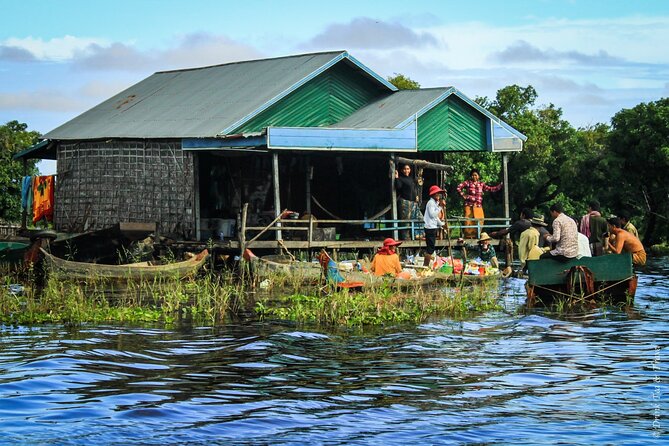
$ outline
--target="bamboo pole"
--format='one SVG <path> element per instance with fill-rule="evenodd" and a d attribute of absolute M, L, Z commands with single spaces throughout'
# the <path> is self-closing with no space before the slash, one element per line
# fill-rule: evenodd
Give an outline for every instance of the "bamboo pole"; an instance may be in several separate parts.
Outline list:
<path fill-rule="evenodd" d="M 245 235 L 246 230 L 247 220 L 248 206 L 248 202 L 244 203 L 241 214 L 240 229 L 238 236 L 239 241 L 240 245 L 240 259 L 243 259 L 244 252 L 246 248 L 246 233 Z"/>
<path fill-rule="evenodd" d="M 435 163 L 429 162 L 424 160 L 420 160 L 412 159 L 401 157 L 396 157 L 396 163 L 411 165 L 417 167 L 426 168 L 434 170 L 443 171 L 450 173 L 453 171 L 453 166 Z"/>
<path fill-rule="evenodd" d="M 276 223 L 280 220 L 283 213 L 287 211 L 287 209 L 282 210 L 277 217 L 246 244 L 246 248 L 247 248 L 254 242 L 263 234 L 268 230 Z"/>
<path fill-rule="evenodd" d="M 278 153 L 274 152 L 272 155 L 273 184 L 274 192 L 274 207 L 277 212 L 280 208 L 279 170 Z M 282 235 L 280 230 L 277 230 L 276 235 L 276 240 L 282 240 Z M 277 217 L 273 223 L 279 219 L 283 212 L 278 212 Z M 281 226 L 280 222 L 277 226 Z"/>

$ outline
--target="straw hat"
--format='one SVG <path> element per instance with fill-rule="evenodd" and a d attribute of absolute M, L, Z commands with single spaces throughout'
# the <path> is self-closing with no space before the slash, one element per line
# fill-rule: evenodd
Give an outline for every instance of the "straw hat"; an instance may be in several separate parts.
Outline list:
<path fill-rule="evenodd" d="M 536 216 L 530 219 L 531 224 L 536 225 L 543 226 L 547 226 L 547 223 L 545 223 L 543 214 L 538 216 Z"/>
<path fill-rule="evenodd" d="M 438 186 L 436 185 L 434 185 L 430 187 L 429 192 L 429 196 L 431 196 L 438 193 L 445 193 L 445 191 Z"/>
<path fill-rule="evenodd" d="M 384 248 L 385 247 L 402 245 L 401 244 L 402 242 L 401 241 L 397 241 L 392 238 L 386 238 L 383 243 Z"/>
<path fill-rule="evenodd" d="M 479 242 L 487 241 L 492 239 L 486 232 L 482 232 L 480 237 Z"/>

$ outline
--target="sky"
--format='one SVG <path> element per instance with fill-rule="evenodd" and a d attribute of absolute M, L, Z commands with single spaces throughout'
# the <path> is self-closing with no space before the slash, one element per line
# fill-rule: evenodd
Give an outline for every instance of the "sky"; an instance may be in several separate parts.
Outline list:
<path fill-rule="evenodd" d="M 382 1 L 321 1 L 133 0 L 95 1 L 87 0 L 0 0 L 0 125 L 14 119 L 27 124 L 29 129 L 45 133 L 157 71 L 221 64 L 227 62 L 344 49 L 384 78 L 400 72 L 426 87 L 454 86 L 471 98 L 482 96 L 493 98 L 497 90 L 508 85 L 533 86 L 539 94 L 537 105 L 553 104 L 563 110 L 564 117 L 578 128 L 609 121 L 618 110 L 669 96 L 669 0 L 574 0 Z M 39 166 L 43 173 L 55 172 L 55 163 L 46 161 Z"/>

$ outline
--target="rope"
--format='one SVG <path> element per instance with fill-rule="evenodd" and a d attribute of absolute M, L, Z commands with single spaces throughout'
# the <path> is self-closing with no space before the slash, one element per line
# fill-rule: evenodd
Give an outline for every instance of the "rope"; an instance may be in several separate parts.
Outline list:
<path fill-rule="evenodd" d="M 324 212 L 329 216 L 334 219 L 341 220 L 346 220 L 334 214 L 329 211 L 312 195 L 311 199 L 312 199 L 315 204 Z M 389 204 L 382 210 L 376 214 L 366 219 L 369 220 L 374 220 L 380 217 L 386 213 L 391 209 L 391 205 Z"/>
<path fill-rule="evenodd" d="M 599 290 L 587 295 L 582 297 L 580 300 L 584 300 L 603 292 L 609 289 L 625 282 L 631 279 L 633 277 L 628 277 L 630 278 L 623 279 L 617 282 Z M 568 298 L 575 298 L 574 294 L 568 294 L 549 288 L 538 285 L 532 285 L 536 288 L 545 290 L 558 295 L 561 295 Z"/>

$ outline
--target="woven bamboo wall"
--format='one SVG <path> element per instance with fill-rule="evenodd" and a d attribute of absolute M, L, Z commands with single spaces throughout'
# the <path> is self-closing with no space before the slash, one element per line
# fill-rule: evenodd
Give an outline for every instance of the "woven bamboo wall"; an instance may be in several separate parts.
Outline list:
<path fill-rule="evenodd" d="M 157 222 L 161 234 L 168 234 L 187 239 L 193 239 L 195 226 L 194 207 L 194 166 L 192 153 L 181 151 L 180 142 L 136 141 L 114 140 L 103 142 L 61 143 L 58 148 L 58 179 L 55 194 L 55 224 L 58 231 L 77 232 L 106 228 L 120 222 Z"/>

